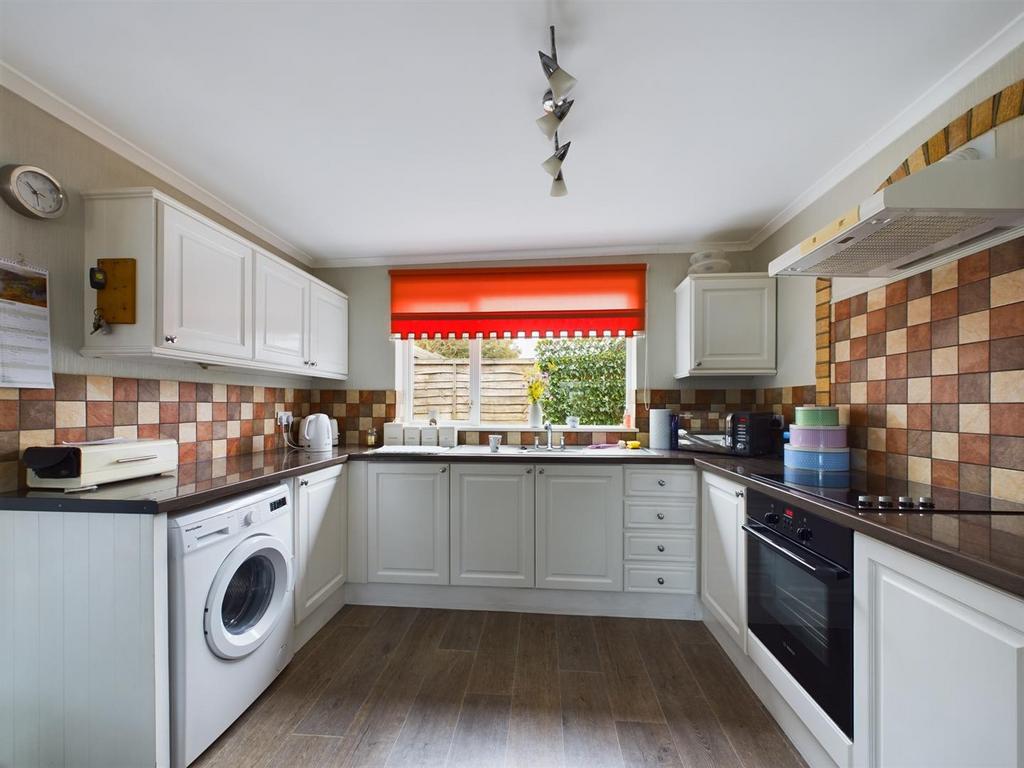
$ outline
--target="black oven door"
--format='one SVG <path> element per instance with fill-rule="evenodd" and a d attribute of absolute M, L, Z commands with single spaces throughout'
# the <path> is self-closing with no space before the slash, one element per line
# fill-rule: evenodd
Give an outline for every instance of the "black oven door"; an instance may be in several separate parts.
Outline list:
<path fill-rule="evenodd" d="M 799 545 L 758 522 L 749 519 L 743 527 L 747 535 L 747 592 L 749 628 L 849 738 L 853 737 L 852 710 L 852 579 L 849 571 Z"/>

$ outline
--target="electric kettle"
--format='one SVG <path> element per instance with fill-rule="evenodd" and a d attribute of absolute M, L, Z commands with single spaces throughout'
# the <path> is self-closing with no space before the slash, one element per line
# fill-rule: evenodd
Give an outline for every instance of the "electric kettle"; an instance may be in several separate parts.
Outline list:
<path fill-rule="evenodd" d="M 324 452 L 332 450 L 332 430 L 328 416 L 323 413 L 314 413 L 301 420 L 299 432 L 300 444 L 305 449 L 312 452 Z"/>

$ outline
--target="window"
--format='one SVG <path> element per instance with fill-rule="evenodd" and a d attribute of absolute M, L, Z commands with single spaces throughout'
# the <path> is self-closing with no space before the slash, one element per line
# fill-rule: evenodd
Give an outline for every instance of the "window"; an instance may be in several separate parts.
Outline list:
<path fill-rule="evenodd" d="M 454 339 L 397 340 L 400 361 L 398 389 L 404 394 L 403 411 L 415 421 L 426 421 L 434 415 L 441 423 L 454 422 L 470 425 L 527 425 L 528 417 L 527 378 L 539 372 L 546 383 L 541 401 L 546 420 L 562 425 L 573 415 L 585 426 L 621 425 L 625 408 L 633 412 L 635 339 L 622 337 L 587 337 L 577 338 Z"/>

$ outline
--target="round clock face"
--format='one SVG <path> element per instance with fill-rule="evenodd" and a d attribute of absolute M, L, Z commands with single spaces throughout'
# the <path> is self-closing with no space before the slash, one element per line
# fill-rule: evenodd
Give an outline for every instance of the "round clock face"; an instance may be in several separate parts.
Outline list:
<path fill-rule="evenodd" d="M 18 212 L 31 217 L 46 219 L 56 218 L 64 213 L 66 206 L 66 198 L 58 181 L 41 169 L 30 166 L 9 166 L 3 169 L 2 187 L 3 197 Z"/>

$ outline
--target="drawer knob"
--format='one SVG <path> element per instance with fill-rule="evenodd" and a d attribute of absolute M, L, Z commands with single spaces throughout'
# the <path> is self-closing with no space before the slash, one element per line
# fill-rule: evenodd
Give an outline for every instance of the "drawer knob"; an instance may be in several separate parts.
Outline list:
<path fill-rule="evenodd" d="M 744 491 L 735 491 L 735 496 L 738 498 L 743 498 L 744 496 Z"/>
<path fill-rule="evenodd" d="M 165 335 L 165 342 L 170 343 L 172 344 L 177 342 L 178 337 L 175 335 Z"/>
<path fill-rule="evenodd" d="M 657 545 L 657 551 L 660 552 L 664 552 L 665 550 L 665 546 L 661 544 Z"/>
<path fill-rule="evenodd" d="M 656 482 L 660 487 L 664 487 L 666 485 L 666 481 L 664 479 L 660 479 Z"/>
<path fill-rule="evenodd" d="M 447 467 L 441 467 L 439 470 L 440 473 L 445 473 L 448 471 Z"/>
<path fill-rule="evenodd" d="M 663 577 L 658 577 L 657 582 L 660 585 L 664 585 L 665 581 Z"/>
<path fill-rule="evenodd" d="M 545 469 L 541 468 L 539 469 L 538 470 L 538 474 L 545 474 Z"/>
<path fill-rule="evenodd" d="M 526 471 L 526 474 L 532 474 L 533 470 L 532 468 L 528 468 Z"/>
<path fill-rule="evenodd" d="M 657 512 L 656 516 L 658 520 L 664 520 L 666 515 L 662 512 Z"/>
<path fill-rule="evenodd" d="M 309 485 L 309 481 L 305 479 L 301 479 L 303 480 L 300 480 L 300 486 L 304 486 L 304 487 Z"/>

